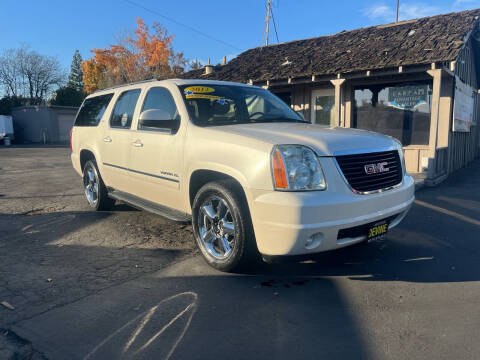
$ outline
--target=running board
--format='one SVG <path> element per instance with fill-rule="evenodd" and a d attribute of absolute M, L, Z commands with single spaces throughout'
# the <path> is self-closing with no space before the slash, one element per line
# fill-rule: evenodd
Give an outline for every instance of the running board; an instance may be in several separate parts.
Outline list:
<path fill-rule="evenodd" d="M 118 190 L 109 189 L 108 196 L 112 198 L 126 203 L 138 209 L 147 211 L 166 218 L 173 221 L 183 223 L 187 223 L 191 222 L 191 215 L 182 212 L 165 206 L 160 205 L 128 193 L 123 192 Z"/>

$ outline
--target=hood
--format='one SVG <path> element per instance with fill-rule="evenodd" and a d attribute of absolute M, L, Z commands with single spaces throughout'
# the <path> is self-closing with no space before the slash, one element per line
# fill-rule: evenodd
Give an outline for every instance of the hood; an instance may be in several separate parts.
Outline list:
<path fill-rule="evenodd" d="M 381 134 L 365 130 L 337 127 L 333 128 L 311 124 L 295 123 L 252 123 L 250 124 L 243 124 L 213 127 L 209 128 L 217 132 L 245 137 L 253 139 L 273 145 L 280 144 L 296 144 L 309 146 L 316 151 L 318 156 L 333 156 L 335 152 L 360 151 L 364 150 L 368 152 L 375 148 L 392 147 L 399 148 L 398 142 L 391 137 Z"/>

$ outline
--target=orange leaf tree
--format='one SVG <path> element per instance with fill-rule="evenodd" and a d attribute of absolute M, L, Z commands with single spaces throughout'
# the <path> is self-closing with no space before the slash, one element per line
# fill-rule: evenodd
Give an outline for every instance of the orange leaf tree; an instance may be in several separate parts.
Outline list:
<path fill-rule="evenodd" d="M 182 53 L 175 53 L 172 46 L 173 35 L 168 35 L 167 30 L 158 23 L 154 23 L 152 32 L 140 17 L 136 21 L 137 27 L 133 33 L 128 33 L 122 37 L 118 37 L 118 44 L 111 45 L 110 48 L 91 50 L 93 57 L 82 62 L 82 68 L 84 76 L 85 93 L 90 93 L 98 89 L 114 85 L 153 78 L 162 79 L 172 77 L 182 72 L 187 62 Z"/>

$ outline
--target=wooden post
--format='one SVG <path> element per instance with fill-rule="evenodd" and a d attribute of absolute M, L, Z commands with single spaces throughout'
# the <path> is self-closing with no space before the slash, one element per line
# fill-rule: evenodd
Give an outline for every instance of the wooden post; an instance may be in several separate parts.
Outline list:
<path fill-rule="evenodd" d="M 431 109 L 431 122 L 430 126 L 429 147 L 429 159 L 428 174 L 428 178 L 433 179 L 435 176 L 435 159 L 438 137 L 438 127 L 440 112 L 440 95 L 441 89 L 442 75 L 443 71 L 440 69 L 433 69 L 431 70 L 427 70 L 428 74 L 433 77 L 433 85 Z"/>
<path fill-rule="evenodd" d="M 341 79 L 339 78 L 334 80 L 330 80 L 330 81 L 335 87 L 335 107 L 334 109 L 337 126 L 344 126 L 344 124 L 342 120 L 342 114 L 341 107 L 343 102 L 342 99 L 342 86 L 345 81 L 345 79 Z"/>

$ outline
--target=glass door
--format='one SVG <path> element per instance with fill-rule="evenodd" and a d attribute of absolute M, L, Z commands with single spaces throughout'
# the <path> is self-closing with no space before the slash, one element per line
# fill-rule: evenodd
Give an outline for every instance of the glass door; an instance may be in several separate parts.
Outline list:
<path fill-rule="evenodd" d="M 312 123 L 317 124 L 329 126 L 338 126 L 337 122 L 335 118 L 335 113 L 334 109 L 335 105 L 335 97 L 334 88 L 330 89 L 321 89 L 313 90 L 312 93 L 311 110 L 312 108 Z"/>

